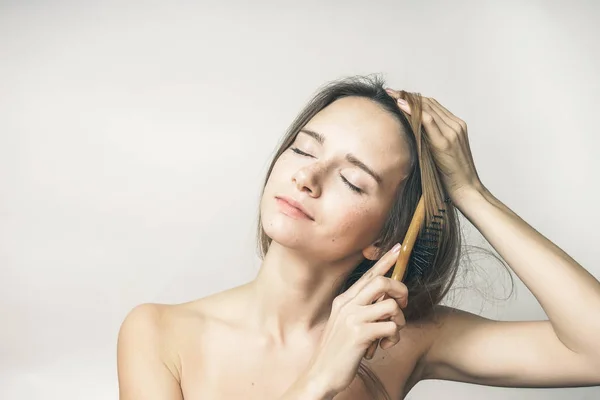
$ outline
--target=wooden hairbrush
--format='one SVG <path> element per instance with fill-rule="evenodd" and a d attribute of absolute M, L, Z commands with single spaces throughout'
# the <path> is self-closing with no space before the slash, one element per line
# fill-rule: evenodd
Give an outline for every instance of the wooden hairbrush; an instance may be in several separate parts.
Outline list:
<path fill-rule="evenodd" d="M 406 276 L 423 275 L 431 266 L 434 260 L 437 250 L 441 230 L 440 225 L 446 211 L 443 207 L 439 209 L 441 215 L 434 215 L 432 221 L 425 229 L 421 229 L 423 225 L 425 217 L 424 197 L 421 195 L 407 232 L 401 246 L 400 252 L 390 278 L 401 282 Z M 364 357 L 368 360 L 372 358 L 379 344 L 380 340 L 375 340 L 367 350 Z M 379 300 L 384 300 L 389 297 L 385 295 Z M 450 202 L 447 197 L 445 203 Z"/>

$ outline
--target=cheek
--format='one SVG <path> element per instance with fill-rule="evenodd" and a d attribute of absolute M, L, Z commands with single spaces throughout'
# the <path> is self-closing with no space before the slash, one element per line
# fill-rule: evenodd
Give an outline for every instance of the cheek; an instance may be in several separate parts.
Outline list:
<path fill-rule="evenodd" d="M 335 214 L 330 214 L 331 219 L 330 221 L 332 228 L 330 239 L 331 243 L 338 242 L 342 242 L 346 245 L 353 247 L 365 247 L 371 244 L 376 238 L 381 228 L 384 221 L 384 216 L 377 206 L 365 204 L 343 206 L 337 206 Z"/>

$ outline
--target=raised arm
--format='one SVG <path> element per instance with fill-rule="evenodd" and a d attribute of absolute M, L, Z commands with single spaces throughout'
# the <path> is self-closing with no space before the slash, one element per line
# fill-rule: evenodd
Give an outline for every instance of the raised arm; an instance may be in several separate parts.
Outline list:
<path fill-rule="evenodd" d="M 466 123 L 455 116 L 434 99 L 423 97 L 422 120 L 434 158 L 440 170 L 444 186 L 455 205 L 483 235 L 534 295 L 548 316 L 550 321 L 512 322 L 492 321 L 463 312 L 442 312 L 442 323 L 433 338 L 432 345 L 424 356 L 422 376 L 426 378 L 455 380 L 499 386 L 541 386 L 546 387 L 600 385 L 600 282 L 561 249 L 535 230 L 490 193 L 481 182 L 475 168 L 469 144 Z M 412 112 L 406 102 L 398 101 L 399 108 L 408 113 Z M 399 97 L 399 92 L 390 91 L 390 96 Z"/>
<path fill-rule="evenodd" d="M 555 387 L 600 385 L 600 283 L 574 260 L 550 241 L 540 234 L 488 192 L 484 190 L 467 194 L 459 206 L 465 215 L 479 230 L 532 292 L 548 316 L 550 321 L 508 322 L 491 321 L 466 312 L 442 310 L 442 323 L 431 347 L 425 357 L 425 378 L 451 380 L 498 386 L 527 387 Z"/>
<path fill-rule="evenodd" d="M 124 320 L 119 333 L 117 348 L 119 391 L 119 400 L 184 400 L 180 387 L 178 370 L 173 363 L 169 361 L 172 357 L 167 338 L 167 327 L 164 322 L 162 306 L 153 304 L 144 304 L 133 309 Z"/>

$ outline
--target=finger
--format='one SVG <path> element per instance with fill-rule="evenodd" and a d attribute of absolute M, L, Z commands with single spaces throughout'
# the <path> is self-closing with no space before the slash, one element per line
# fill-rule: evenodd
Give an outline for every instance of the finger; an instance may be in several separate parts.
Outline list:
<path fill-rule="evenodd" d="M 393 338 L 397 334 L 398 328 L 396 324 L 392 321 L 383 321 L 372 323 L 367 325 L 365 329 L 365 333 L 366 337 L 372 338 L 373 342 L 365 352 L 365 356 L 372 356 L 371 346 L 376 348 L 380 340 L 384 338 Z"/>
<path fill-rule="evenodd" d="M 405 326 L 405 322 L 399 324 L 398 322 L 394 321 L 397 325 L 397 329 L 395 331 L 393 335 L 383 338 L 380 340 L 379 345 L 384 350 L 389 348 L 393 346 L 399 342 L 401 336 L 400 332 Z M 402 313 L 402 321 L 404 321 L 404 317 Z"/>
<path fill-rule="evenodd" d="M 409 114 L 411 114 L 411 109 L 407 102 L 401 98 L 401 92 L 393 89 L 387 88 L 386 87 L 386 91 L 390 97 L 394 98 L 397 102 L 398 106 L 404 111 Z"/>
<path fill-rule="evenodd" d="M 389 298 L 391 298 L 386 294 L 388 293 L 385 293 L 378 298 L 378 299 L 373 302 L 373 304 L 376 304 L 381 302 Z"/>
<path fill-rule="evenodd" d="M 404 315 L 400 309 L 399 303 L 396 299 L 388 298 L 383 301 L 372 305 L 365 308 L 365 313 L 361 316 L 361 320 L 368 321 L 381 321 L 390 320 L 396 323 L 397 327 L 396 333 L 392 336 L 386 339 L 375 341 L 370 345 L 365 354 L 365 359 L 371 359 L 373 356 L 378 346 L 384 349 L 388 348 L 397 343 L 400 338 L 399 331 L 406 325 L 406 321 Z M 390 341 L 384 346 L 384 340 Z"/>
<path fill-rule="evenodd" d="M 380 342 L 380 339 L 377 339 L 370 345 L 365 354 L 364 357 L 369 360 L 373 358 L 375 352 Z"/>
<path fill-rule="evenodd" d="M 451 116 L 445 112 L 443 107 L 433 99 L 429 98 L 424 98 L 424 108 L 429 112 L 430 112 L 439 118 L 435 120 L 441 128 L 444 128 L 440 125 L 440 121 L 455 132 L 458 132 L 462 130 L 462 128 L 456 117 Z"/>
<path fill-rule="evenodd" d="M 369 347 L 366 352 L 364 357 L 369 360 L 372 359 L 376 351 L 377 347 L 380 347 L 385 350 L 391 347 L 396 344 L 400 341 L 400 332 L 401 327 L 397 327 L 392 335 L 390 336 L 375 340 Z"/>
<path fill-rule="evenodd" d="M 393 335 L 382 338 L 378 341 L 375 341 L 372 345 L 374 348 L 371 353 L 372 355 L 375 352 L 377 345 L 384 350 L 389 348 L 400 342 L 400 336 L 401 338 L 400 330 L 403 329 L 404 325 L 398 325 Z"/>
<path fill-rule="evenodd" d="M 412 111 L 409 105 L 405 100 L 401 99 L 397 99 L 397 103 L 399 107 L 402 110 L 411 115 L 412 115 Z"/>
<path fill-rule="evenodd" d="M 385 293 L 379 297 L 373 304 L 377 304 L 383 302 L 383 301 L 389 299 L 393 299 L 386 294 L 388 293 Z"/>
<path fill-rule="evenodd" d="M 422 121 L 424 129 L 431 140 L 435 143 L 441 143 L 447 140 L 442 133 L 431 110 L 432 109 L 426 109 L 425 103 L 423 103 L 422 117 Z"/>
<path fill-rule="evenodd" d="M 376 299 L 383 294 L 386 293 L 397 301 L 407 301 L 408 291 L 407 287 L 401 282 L 383 276 L 379 276 L 374 278 L 369 282 L 365 286 L 356 296 L 354 299 L 355 304 L 360 305 L 370 305 Z"/>
<path fill-rule="evenodd" d="M 453 127 L 452 127 L 443 119 L 435 108 L 431 106 L 431 102 L 425 101 L 423 103 L 423 111 L 430 115 L 433 119 L 437 127 L 441 133 L 445 138 L 451 133 L 455 132 Z"/>
<path fill-rule="evenodd" d="M 397 309 L 399 310 L 391 317 L 392 321 L 396 323 L 398 327 L 399 330 L 403 329 L 406 325 L 406 319 L 404 314 L 401 309 Z"/>
<path fill-rule="evenodd" d="M 457 117 L 448 110 L 443 106 L 436 100 L 430 97 L 430 101 L 433 107 L 437 107 L 437 108 L 441 114 L 452 122 L 447 122 L 450 126 L 454 128 L 456 132 L 461 132 L 468 141 L 468 132 L 466 123 L 461 119 Z M 472 157 L 471 151 L 469 146 L 467 146 L 468 154 Z"/>
<path fill-rule="evenodd" d="M 430 98 L 423 97 L 423 109 L 432 115 L 438 124 L 439 127 L 442 128 L 445 126 L 451 126 L 447 123 L 448 119 L 441 111 L 431 100 Z"/>
<path fill-rule="evenodd" d="M 397 100 L 398 99 L 400 98 L 400 92 L 396 90 L 389 88 L 385 88 L 386 92 L 392 97 Z"/>
<path fill-rule="evenodd" d="M 444 116 L 456 122 L 462 121 L 446 108 L 442 105 L 435 99 L 433 98 L 429 98 L 429 101 L 435 105 Z"/>
<path fill-rule="evenodd" d="M 392 337 L 384 338 L 380 341 L 379 346 L 381 349 L 385 350 L 392 347 L 398 343 L 399 343 L 401 336 L 400 331 L 397 331 L 395 335 Z"/>
<path fill-rule="evenodd" d="M 404 315 L 395 298 L 389 298 L 384 301 L 367 306 L 360 310 L 360 315 L 356 315 L 360 321 L 367 322 L 374 322 L 386 320 L 392 320 L 400 327 L 404 327 L 405 323 Z"/>
<path fill-rule="evenodd" d="M 374 265 L 366 272 L 349 288 L 342 294 L 350 299 L 355 298 L 358 293 L 367 285 L 370 280 L 377 276 L 382 276 L 389 271 L 392 265 L 394 265 L 398 257 L 401 245 L 397 244 L 389 251 Z"/>

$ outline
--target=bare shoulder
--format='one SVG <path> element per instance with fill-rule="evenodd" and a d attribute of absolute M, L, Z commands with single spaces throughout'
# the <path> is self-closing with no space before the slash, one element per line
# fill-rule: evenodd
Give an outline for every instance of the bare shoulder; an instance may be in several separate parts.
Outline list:
<path fill-rule="evenodd" d="M 193 308 L 189 305 L 193 303 L 173 304 L 146 303 L 135 306 L 127 315 L 121 326 L 121 333 L 136 333 L 151 337 L 163 339 L 167 339 L 178 330 L 183 322 L 192 318 L 200 323 L 202 319 L 202 313 L 198 311 L 194 312 Z"/>
<path fill-rule="evenodd" d="M 192 302 L 179 304 L 144 303 L 136 306 L 128 313 L 123 322 L 121 328 L 121 333 L 136 333 L 140 336 L 144 336 L 154 338 L 164 344 L 166 340 L 172 339 L 184 325 L 193 323 L 201 327 L 204 316 L 199 305 L 203 299 L 199 299 Z"/>
<path fill-rule="evenodd" d="M 149 335 L 164 335 L 169 327 L 169 323 L 177 319 L 177 311 L 180 305 L 176 305 L 152 303 L 145 303 L 136 306 L 130 311 L 125 318 L 121 327 L 121 331 L 127 332 L 136 331 L 143 331 Z"/>
<path fill-rule="evenodd" d="M 221 309 L 225 307 L 230 298 L 232 297 L 235 290 L 231 289 L 184 303 L 175 304 L 143 303 L 130 310 L 122 323 L 119 333 L 118 346 L 140 346 L 145 345 L 156 350 L 161 359 L 168 365 L 170 370 L 179 373 L 180 369 L 180 358 L 179 353 L 189 345 L 190 340 L 196 340 L 202 337 L 204 332 Z"/>
<path fill-rule="evenodd" d="M 117 350 L 119 361 L 132 358 L 126 354 L 144 354 L 148 362 L 153 361 L 166 367 L 176 381 L 180 381 L 181 369 L 179 354 L 178 338 L 181 334 L 181 329 L 185 319 L 185 311 L 181 305 L 174 305 L 150 303 L 138 305 L 129 311 L 121 325 L 118 338 Z M 199 324 L 201 320 L 199 315 L 196 319 Z"/>
<path fill-rule="evenodd" d="M 167 305 L 147 303 L 138 305 L 129 311 L 120 328 L 119 335 L 119 345 L 127 345 L 132 341 L 137 340 L 150 341 L 154 344 L 159 345 L 163 343 L 166 325 L 165 320 L 169 314 Z"/>

